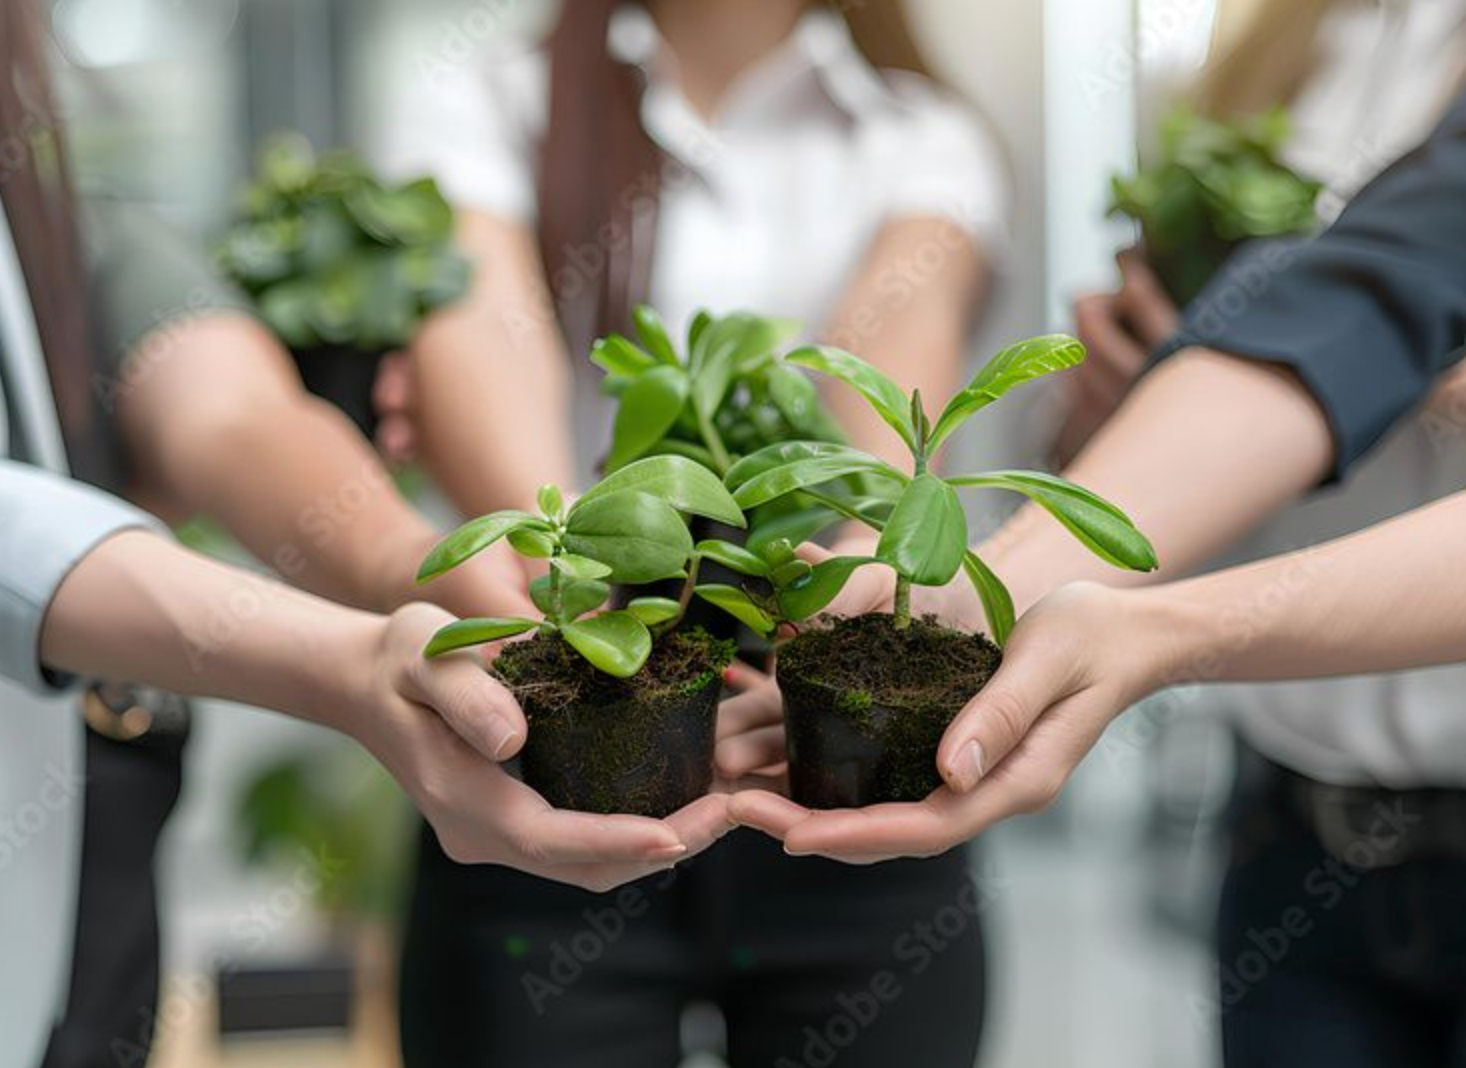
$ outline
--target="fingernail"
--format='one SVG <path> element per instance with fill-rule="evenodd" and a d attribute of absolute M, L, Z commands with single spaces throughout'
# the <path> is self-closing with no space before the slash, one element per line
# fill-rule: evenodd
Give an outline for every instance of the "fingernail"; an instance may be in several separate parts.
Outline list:
<path fill-rule="evenodd" d="M 985 773 L 983 749 L 978 741 L 974 740 L 967 744 L 949 772 L 949 783 L 954 790 L 965 793 L 973 789 Z"/>
<path fill-rule="evenodd" d="M 493 756 L 496 761 L 504 759 L 505 755 L 512 750 L 521 737 L 521 733 L 515 728 L 500 720 L 492 720 L 489 729 L 494 746 Z"/>
<path fill-rule="evenodd" d="M 804 857 L 812 855 L 807 851 L 798 851 L 786 845 L 784 847 L 784 852 L 791 857 Z"/>
<path fill-rule="evenodd" d="M 678 843 L 676 844 L 663 847 L 656 850 L 651 854 L 654 859 L 670 859 L 682 856 L 688 852 L 688 847 L 684 844 Z"/>

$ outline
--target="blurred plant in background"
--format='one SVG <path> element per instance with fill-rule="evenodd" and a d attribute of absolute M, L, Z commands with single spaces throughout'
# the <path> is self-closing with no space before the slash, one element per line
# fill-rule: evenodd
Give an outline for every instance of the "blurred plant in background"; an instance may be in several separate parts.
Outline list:
<path fill-rule="evenodd" d="M 1280 158 L 1292 131 L 1284 108 L 1232 122 L 1210 120 L 1181 105 L 1162 122 L 1159 158 L 1132 177 L 1113 176 L 1110 215 L 1123 214 L 1140 223 L 1145 255 L 1179 306 L 1195 298 L 1238 244 L 1249 239 L 1307 232 L 1317 225 L 1316 202 L 1323 185 L 1291 170 Z"/>

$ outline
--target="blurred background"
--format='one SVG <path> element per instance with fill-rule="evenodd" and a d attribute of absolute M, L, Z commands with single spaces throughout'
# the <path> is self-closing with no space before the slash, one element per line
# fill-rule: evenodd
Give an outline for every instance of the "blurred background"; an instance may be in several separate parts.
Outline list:
<path fill-rule="evenodd" d="M 168 997 L 158 1023 L 157 1064 L 199 1068 L 224 1055 L 229 1063 L 390 1065 L 392 916 L 408 877 L 410 823 L 392 784 L 348 744 L 298 724 L 204 705 L 196 723 L 183 800 L 165 839 L 161 862 Z M 1056 808 L 988 834 L 976 866 L 990 893 L 991 1010 L 984 1065 L 1199 1066 L 1214 1063 L 1212 968 L 1207 942 L 1217 870 L 1215 819 L 1231 774 L 1229 735 L 1199 714 L 1194 694 L 1171 694 L 1121 721 Z M 554 19 L 554 3 L 538 0 L 54 0 L 54 29 L 69 68 L 65 100 L 84 172 L 197 232 L 217 237 L 227 224 L 259 140 L 279 128 L 299 130 L 318 147 L 349 147 L 372 159 L 383 135 L 378 120 L 404 86 L 476 54 L 494 38 L 533 35 Z M 1217 26 L 1213 0 L 1048 0 L 1003 4 L 913 0 L 921 42 L 946 77 L 977 102 L 1006 142 L 1015 175 L 1013 249 L 972 354 L 991 353 L 998 341 L 1065 327 L 1075 293 L 1113 283 L 1113 250 L 1132 240 L 1129 222 L 1106 218 L 1112 173 L 1134 168 L 1137 122 L 1155 95 L 1202 64 Z M 318 961 L 294 995 L 330 1001 L 337 989 L 326 961 L 343 947 L 364 978 L 354 1033 L 304 1041 L 217 1045 L 215 988 L 245 981 L 258 968 Z M 997 411 L 963 446 L 984 466 L 1028 465 L 1024 433 L 1045 398 Z M 717 1024 L 694 1013 L 688 1025 L 694 1043 Z M 1000 517 L 975 513 L 974 530 L 987 529 Z M 708 1052 L 688 1063 L 717 1065 Z M 301 846 L 326 840 L 325 853 Z"/>

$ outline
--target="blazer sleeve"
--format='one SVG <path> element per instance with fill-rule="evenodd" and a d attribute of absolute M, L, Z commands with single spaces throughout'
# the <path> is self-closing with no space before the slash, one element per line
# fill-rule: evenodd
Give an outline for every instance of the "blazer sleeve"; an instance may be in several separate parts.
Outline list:
<path fill-rule="evenodd" d="M 1462 357 L 1466 344 L 1466 96 L 1462 96 L 1430 137 L 1363 189 L 1331 228 L 1310 242 L 1262 244 L 1240 252 L 1185 312 L 1181 331 L 1157 355 L 1162 359 L 1187 346 L 1204 346 L 1240 357 L 1285 365 L 1295 371 L 1326 412 L 1336 444 L 1335 480 L 1428 394 L 1440 373 Z"/>
<path fill-rule="evenodd" d="M 73 568 L 104 540 L 124 530 L 138 528 L 161 530 L 160 524 L 150 516 L 98 490 L 14 461 L 0 459 L 0 675 L 41 693 L 68 685 L 70 679 L 46 669 L 40 662 L 39 649 L 42 625 L 53 597 Z"/>

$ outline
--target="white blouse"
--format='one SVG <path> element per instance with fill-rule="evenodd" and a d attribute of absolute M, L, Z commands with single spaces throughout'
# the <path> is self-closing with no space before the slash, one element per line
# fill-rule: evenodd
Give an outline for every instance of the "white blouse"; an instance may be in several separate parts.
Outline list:
<path fill-rule="evenodd" d="M 641 7 L 625 6 L 613 18 L 608 45 L 617 59 L 643 67 L 649 83 L 641 105 L 644 127 L 672 162 L 661 191 L 649 298 L 676 331 L 683 330 L 699 307 L 718 313 L 743 310 L 800 320 L 808 333 L 820 330 L 877 231 L 888 219 L 933 215 L 961 225 L 992 265 L 1006 245 L 1010 194 L 1002 156 L 971 112 L 925 79 L 900 72 L 875 72 L 860 55 L 839 15 L 818 9 L 804 16 L 785 43 L 737 78 L 712 121 L 703 120 L 678 88 L 673 59 L 649 15 Z M 544 53 L 520 45 L 420 80 L 388 115 L 378 153 L 380 165 L 398 177 L 431 172 L 454 204 L 532 223 L 535 216 L 535 166 L 548 112 L 548 65 Z M 606 440 L 610 408 L 595 392 L 596 374 L 578 357 L 577 426 L 593 428 L 579 443 L 585 474 Z"/>

